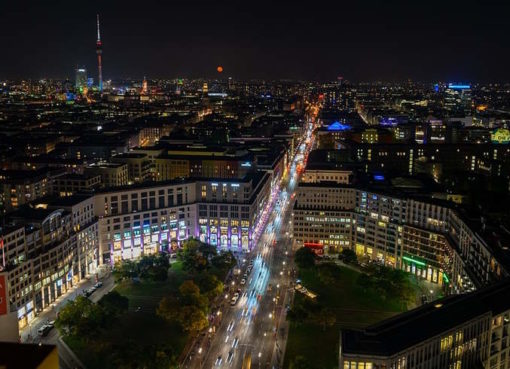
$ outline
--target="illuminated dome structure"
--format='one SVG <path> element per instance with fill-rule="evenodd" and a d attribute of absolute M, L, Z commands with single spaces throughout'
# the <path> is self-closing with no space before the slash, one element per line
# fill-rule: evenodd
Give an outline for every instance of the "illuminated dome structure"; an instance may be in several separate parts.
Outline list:
<path fill-rule="evenodd" d="M 327 130 L 330 131 L 343 131 L 350 130 L 351 128 L 351 126 L 347 124 L 340 123 L 339 121 L 336 121 L 327 126 Z"/>

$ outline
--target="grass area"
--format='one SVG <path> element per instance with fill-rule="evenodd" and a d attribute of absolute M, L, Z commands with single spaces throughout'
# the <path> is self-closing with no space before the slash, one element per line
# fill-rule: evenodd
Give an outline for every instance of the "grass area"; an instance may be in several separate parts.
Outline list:
<path fill-rule="evenodd" d="M 303 285 L 311 291 L 318 294 L 317 301 L 320 305 L 326 307 L 335 313 L 336 319 L 335 325 L 325 328 L 320 324 L 308 321 L 300 324 L 291 323 L 286 350 L 284 368 L 289 368 L 291 360 L 297 356 L 303 356 L 310 364 L 312 369 L 330 369 L 338 367 L 338 351 L 340 328 L 361 328 L 392 316 L 405 309 L 401 302 L 392 300 L 384 300 L 377 294 L 369 290 L 365 291 L 356 282 L 360 273 L 355 270 L 341 266 L 325 264 L 316 267 L 300 271 L 299 275 Z M 299 304 L 308 298 L 296 292 L 294 305 Z"/>
<path fill-rule="evenodd" d="M 186 278 L 186 274 L 182 267 L 182 263 L 178 261 L 179 262 L 172 263 L 169 272 L 168 280 L 161 282 L 154 282 L 146 281 L 138 283 L 134 283 L 131 281 L 124 281 L 119 283 L 115 288 L 115 290 L 129 299 L 129 306 L 130 310 L 134 310 L 140 307 L 143 312 L 147 312 L 154 311 L 163 297 L 176 293 L 180 285 Z"/>
<path fill-rule="evenodd" d="M 185 347 L 189 337 L 187 332 L 183 332 L 178 324 L 168 322 L 156 314 L 156 308 L 163 297 L 176 293 L 180 285 L 186 278 L 186 274 L 180 262 L 174 262 L 169 270 L 168 281 L 158 282 L 143 281 L 135 284 L 131 281 L 122 281 L 114 289 L 129 299 L 129 311 L 111 327 L 104 331 L 88 345 L 81 337 L 66 337 L 66 342 L 88 368 L 115 369 L 115 358 L 119 356 L 129 357 L 133 368 L 137 367 L 136 359 L 143 357 L 144 352 L 150 352 L 163 343 L 167 347 L 171 347 L 172 355 L 177 358 Z M 136 311 L 139 306 L 141 311 Z"/>
<path fill-rule="evenodd" d="M 136 360 L 138 353 L 145 351 L 149 351 L 163 342 L 171 348 L 176 358 L 184 348 L 187 342 L 188 335 L 180 329 L 178 325 L 172 324 L 160 318 L 156 314 L 142 313 L 128 313 L 126 316 L 110 329 L 94 339 L 93 344 L 87 344 L 81 339 L 77 339 L 73 337 L 66 337 L 66 343 L 77 355 L 87 368 L 113 369 L 117 367 L 114 362 L 116 356 L 125 355 L 133 355 L 133 359 L 132 368 L 136 367 Z M 130 349 L 133 353 L 127 353 Z"/>

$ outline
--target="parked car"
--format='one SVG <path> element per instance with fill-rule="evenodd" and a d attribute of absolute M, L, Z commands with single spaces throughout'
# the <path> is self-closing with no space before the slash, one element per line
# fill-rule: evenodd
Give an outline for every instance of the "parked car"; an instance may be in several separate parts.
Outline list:
<path fill-rule="evenodd" d="M 53 326 L 47 325 L 43 325 L 42 327 L 38 329 L 38 332 L 39 336 L 43 337 L 47 336 L 49 332 L 53 329 Z"/>

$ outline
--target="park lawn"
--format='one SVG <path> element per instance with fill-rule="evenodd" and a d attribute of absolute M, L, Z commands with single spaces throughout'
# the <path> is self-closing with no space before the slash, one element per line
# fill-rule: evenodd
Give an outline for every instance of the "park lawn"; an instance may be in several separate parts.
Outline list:
<path fill-rule="evenodd" d="M 149 312 L 154 311 L 163 297 L 177 293 L 179 287 L 187 277 L 187 273 L 183 270 L 181 261 L 170 264 L 168 281 L 158 282 L 143 281 L 138 283 L 134 283 L 131 281 L 125 281 L 118 283 L 115 289 L 118 292 L 129 299 L 129 309 L 132 311 L 140 307 L 142 312 Z"/>
<path fill-rule="evenodd" d="M 169 323 L 155 314 L 139 313 L 132 312 L 126 315 L 108 330 L 103 332 L 99 337 L 95 337 L 90 343 L 86 343 L 82 340 L 71 337 L 66 337 L 66 342 L 69 346 L 77 355 L 87 368 L 114 369 L 115 366 L 111 359 L 116 355 L 123 355 L 123 352 L 128 348 L 134 349 L 136 346 L 136 351 L 141 352 L 161 343 L 162 342 L 172 347 L 175 357 L 178 357 L 186 345 L 188 338 L 188 334 L 182 331 L 179 326 Z"/>
<path fill-rule="evenodd" d="M 124 316 L 109 329 L 102 332 L 99 337 L 95 337 L 88 343 L 76 337 L 67 337 L 66 342 L 87 368 L 113 369 L 112 356 L 117 355 L 122 355 L 123 350 L 128 347 L 136 348 L 143 351 L 145 347 L 157 345 L 163 342 L 172 347 L 175 356 L 179 357 L 185 346 L 190 336 L 177 325 L 168 322 L 156 315 L 156 309 L 161 299 L 166 296 L 177 293 L 179 286 L 188 277 L 180 262 L 174 262 L 169 270 L 169 276 L 167 281 L 160 282 L 142 281 L 134 284 L 131 280 L 121 282 L 116 285 L 115 290 L 129 299 L 129 312 Z M 139 306 L 139 311 L 135 312 Z"/>
<path fill-rule="evenodd" d="M 286 348 L 284 368 L 288 369 L 293 357 L 302 356 L 310 363 L 312 369 L 330 369 L 338 367 L 338 351 L 340 328 L 362 328 L 379 321 L 388 318 L 405 309 L 399 301 L 385 300 L 372 291 L 365 291 L 357 285 L 356 281 L 360 273 L 355 270 L 341 266 L 334 267 L 333 282 L 325 283 L 319 277 L 318 271 L 321 266 L 305 270 L 301 270 L 299 274 L 303 286 L 318 295 L 317 300 L 322 306 L 327 307 L 336 312 L 336 324 L 325 329 L 322 325 L 311 322 L 298 324 L 290 322 L 289 335 Z M 294 303 L 298 303 L 306 297 L 296 291 Z"/>

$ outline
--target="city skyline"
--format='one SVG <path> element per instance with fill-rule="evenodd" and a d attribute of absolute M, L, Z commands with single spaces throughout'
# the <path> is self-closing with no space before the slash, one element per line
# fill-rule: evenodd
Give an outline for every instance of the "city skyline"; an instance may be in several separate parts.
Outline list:
<path fill-rule="evenodd" d="M 340 3 L 323 4 L 321 8 L 288 3 L 250 5 L 227 2 L 212 4 L 200 1 L 183 4 L 158 4 L 150 1 L 141 9 L 128 2 L 114 3 L 87 2 L 77 12 L 59 2 L 44 4 L 33 3 L 28 7 L 8 3 L 0 19 L 4 49 L 11 51 L 0 61 L 0 78 L 7 79 L 51 77 L 63 79 L 72 76 L 75 65 L 84 65 L 97 80 L 97 60 L 94 52 L 96 13 L 100 13 L 104 51 L 105 79 L 140 78 L 145 75 L 149 78 L 200 77 L 209 78 L 217 76 L 216 67 L 221 64 L 224 68 L 223 76 L 239 79 L 272 79 L 333 80 L 340 75 L 351 81 L 381 80 L 386 81 L 420 80 L 469 81 L 479 82 L 506 81 L 510 76 L 504 62 L 510 55 L 505 32 L 509 22 L 504 17 L 509 5 L 499 2 L 484 7 L 475 2 L 434 3 L 420 8 L 396 0 L 387 6 L 379 2 L 367 1 L 356 5 Z"/>
<path fill-rule="evenodd" d="M 319 2 L 149 1 L 28 2 L 6 4 L 0 13 L 0 40 L 5 51 L 0 61 L 0 368 L 97 369 L 138 368 L 165 369 L 496 369 L 510 369 L 510 81 L 508 32 L 510 3 L 473 1 L 405 2 L 400 0 Z"/>

